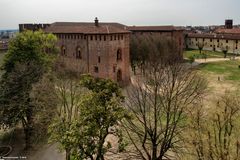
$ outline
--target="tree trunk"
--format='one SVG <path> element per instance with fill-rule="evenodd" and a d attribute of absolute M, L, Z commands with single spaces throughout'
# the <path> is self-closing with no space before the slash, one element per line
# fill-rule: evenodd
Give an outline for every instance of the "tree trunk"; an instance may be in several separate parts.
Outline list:
<path fill-rule="evenodd" d="M 25 137 L 25 149 L 27 150 L 31 148 L 32 147 L 32 143 L 31 139 L 33 134 L 33 122 L 32 111 L 33 113 L 32 109 L 32 105 L 31 107 L 30 105 L 26 112 L 26 119 L 27 119 L 26 123 L 27 123 L 24 129 Z"/>
<path fill-rule="evenodd" d="M 103 145 L 104 141 L 102 142 L 100 142 L 97 154 L 96 160 L 104 160 L 104 157 L 102 151 L 103 153 L 102 148 L 103 150 Z"/>
<path fill-rule="evenodd" d="M 152 151 L 152 160 L 157 160 L 157 146 L 158 145 L 154 144 L 153 144 L 152 148 L 153 146 Z"/>
<path fill-rule="evenodd" d="M 71 156 L 70 152 L 70 149 L 65 149 L 66 153 L 66 160 L 70 160 L 70 154 Z"/>
<path fill-rule="evenodd" d="M 100 139 L 98 148 L 96 160 L 104 160 L 103 145 L 105 141 L 106 136 L 107 138 L 108 132 L 109 131 L 105 131 L 107 132 L 102 136 L 100 135 L 99 139 L 100 137 Z M 107 130 L 109 129 L 105 129 Z"/>
<path fill-rule="evenodd" d="M 27 150 L 31 148 L 31 146 L 32 148 L 31 143 L 30 137 L 31 138 L 30 128 L 28 127 L 24 129 L 25 139 L 25 150 Z"/>

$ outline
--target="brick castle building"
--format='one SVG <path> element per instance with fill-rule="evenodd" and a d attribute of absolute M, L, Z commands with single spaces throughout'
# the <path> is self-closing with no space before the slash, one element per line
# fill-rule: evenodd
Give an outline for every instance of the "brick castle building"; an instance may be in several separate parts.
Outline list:
<path fill-rule="evenodd" d="M 152 35 L 160 35 L 170 37 L 174 40 L 178 47 L 178 52 L 173 56 L 182 57 L 183 49 L 183 30 L 177 28 L 172 26 L 149 26 L 145 27 L 141 26 L 135 27 L 128 27 L 124 25 L 117 23 L 99 23 L 98 19 L 96 18 L 94 23 L 87 23 L 65 22 L 58 22 L 51 24 L 19 24 L 19 31 L 21 32 L 27 29 L 35 31 L 41 29 L 48 33 L 52 33 L 57 36 L 58 40 L 57 44 L 61 51 L 61 54 L 65 61 L 68 62 L 69 66 L 82 72 L 88 73 L 96 77 L 109 78 L 121 84 L 126 84 L 130 82 L 130 43 L 130 38 L 131 34 L 137 34 L 141 35 L 142 33 Z"/>
<path fill-rule="evenodd" d="M 61 55 L 65 58 L 65 61 L 69 61 L 69 65 L 74 68 L 82 72 L 88 73 L 96 77 L 104 78 L 108 78 L 118 82 L 121 84 L 126 84 L 130 81 L 129 56 L 129 43 L 130 33 L 128 30 L 124 29 L 123 25 L 115 23 L 99 23 L 97 17 L 94 23 L 82 23 L 60 22 L 54 23 L 43 29 L 47 33 L 52 33 L 57 36 L 58 40 L 57 44 L 61 51 Z M 20 27 L 20 32 L 26 27 L 23 23 Z M 31 28 L 42 28 L 37 25 Z"/>

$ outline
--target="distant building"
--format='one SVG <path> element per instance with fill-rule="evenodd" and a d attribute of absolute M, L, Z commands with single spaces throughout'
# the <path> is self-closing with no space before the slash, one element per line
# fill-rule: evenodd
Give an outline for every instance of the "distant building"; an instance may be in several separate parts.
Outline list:
<path fill-rule="evenodd" d="M 116 23 L 99 23 L 98 19 L 96 18 L 94 23 L 84 23 L 58 22 L 48 25 L 29 25 L 31 24 L 18 25 L 21 27 L 20 31 L 30 26 L 30 29 L 34 28 L 34 30 L 39 28 L 44 30 L 47 33 L 52 33 L 57 36 L 58 40 L 57 45 L 60 48 L 62 57 L 68 62 L 68 67 L 77 70 L 81 72 L 89 73 L 96 77 L 104 78 L 108 78 L 116 81 L 121 84 L 126 84 L 130 82 L 129 45 L 130 32 L 128 30 L 124 29 L 124 25 Z"/>
<path fill-rule="evenodd" d="M 130 38 L 131 34 L 138 34 L 159 35 L 169 37 L 173 40 L 173 43 L 176 43 L 177 49 L 176 55 L 169 55 L 173 58 L 182 58 L 184 38 L 183 40 L 183 29 L 172 26 L 138 26 L 128 27 L 124 25 L 117 23 L 99 23 L 98 19 L 96 18 L 94 23 L 80 22 L 58 22 L 50 24 L 20 24 L 19 27 L 20 32 L 26 30 L 33 30 L 33 31 L 41 29 L 47 33 L 52 33 L 57 36 L 58 40 L 57 45 L 60 49 L 60 53 L 65 61 L 68 62 L 70 68 L 88 73 L 96 77 L 107 78 L 111 79 L 121 84 L 126 84 L 130 82 L 130 43 Z"/>
<path fill-rule="evenodd" d="M 240 35 L 233 35 L 215 34 L 201 34 L 191 33 L 187 35 L 187 39 L 186 44 L 187 48 L 192 49 L 198 49 L 199 44 L 203 45 L 203 50 L 213 51 L 217 51 L 221 52 L 222 50 L 227 49 L 228 51 L 228 53 L 240 54 Z"/>
<path fill-rule="evenodd" d="M 198 47 L 199 45 L 203 45 L 203 50 L 214 51 L 220 51 L 227 50 L 228 52 L 229 53 L 240 54 L 240 28 L 233 28 L 233 21 L 231 20 L 226 20 L 225 22 L 225 26 L 223 27 L 218 28 L 212 33 L 205 33 L 201 34 L 195 33 L 188 33 L 186 36 L 186 48 L 193 49 L 198 49 Z"/>
<path fill-rule="evenodd" d="M 8 50 L 9 39 L 0 39 L 0 51 L 4 51 Z"/>
<path fill-rule="evenodd" d="M 51 25 L 49 24 L 19 24 L 19 32 L 21 32 L 25 30 L 29 30 L 36 31 L 42 29 L 43 30 L 49 26 Z"/>

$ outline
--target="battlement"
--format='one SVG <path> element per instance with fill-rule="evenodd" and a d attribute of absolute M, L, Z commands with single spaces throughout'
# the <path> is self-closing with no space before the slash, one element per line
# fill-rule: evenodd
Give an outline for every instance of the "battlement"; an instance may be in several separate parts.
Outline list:
<path fill-rule="evenodd" d="M 37 31 L 38 30 L 47 28 L 47 27 L 51 25 L 49 24 L 19 24 L 19 32 L 23 32 L 25 30 Z"/>

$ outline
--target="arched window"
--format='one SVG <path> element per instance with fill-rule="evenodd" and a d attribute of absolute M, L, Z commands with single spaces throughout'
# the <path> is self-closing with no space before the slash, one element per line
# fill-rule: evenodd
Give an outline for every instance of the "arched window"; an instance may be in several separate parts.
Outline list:
<path fill-rule="evenodd" d="M 62 56 L 66 56 L 66 47 L 63 45 L 61 48 L 61 54 Z"/>
<path fill-rule="evenodd" d="M 119 49 L 117 51 L 117 60 L 122 60 L 122 51 L 123 50 Z"/>
<path fill-rule="evenodd" d="M 82 59 L 82 57 L 80 47 L 77 47 L 76 52 L 76 59 Z"/>

